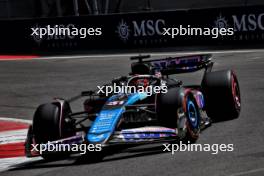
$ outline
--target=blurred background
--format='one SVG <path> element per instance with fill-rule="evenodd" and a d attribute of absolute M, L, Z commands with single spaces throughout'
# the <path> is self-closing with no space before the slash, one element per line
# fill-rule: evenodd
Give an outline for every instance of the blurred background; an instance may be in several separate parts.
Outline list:
<path fill-rule="evenodd" d="M 29 18 L 51 17 L 72 16 L 94 15 L 103 14 L 122 13 L 144 11 L 159 11 L 181 9 L 210 8 L 218 7 L 237 6 L 264 5 L 264 0 L 0 0 L 0 19 Z"/>

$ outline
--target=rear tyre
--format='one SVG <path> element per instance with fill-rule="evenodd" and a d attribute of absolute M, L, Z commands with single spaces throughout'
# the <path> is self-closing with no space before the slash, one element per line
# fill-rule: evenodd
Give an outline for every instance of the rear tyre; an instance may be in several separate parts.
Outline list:
<path fill-rule="evenodd" d="M 33 122 L 33 131 L 34 137 L 36 144 L 45 144 L 49 142 L 47 141 L 54 141 L 63 138 L 69 137 L 74 135 L 74 129 L 71 125 L 66 123 L 65 118 L 71 111 L 69 105 L 65 103 L 61 112 L 60 105 L 56 103 L 47 103 L 49 104 L 44 104 L 39 106 L 36 111 L 34 115 Z M 41 154 L 44 159 L 51 160 L 60 159 L 69 155 L 69 153 L 65 152 L 58 152 L 50 153 L 46 152 Z"/>
<path fill-rule="evenodd" d="M 208 116 L 214 121 L 222 121 L 234 119 L 239 117 L 240 112 L 241 108 L 241 102 L 239 84 L 236 76 L 234 72 L 230 70 L 225 70 L 223 71 L 218 71 L 207 73 L 204 78 L 202 84 L 202 88 L 204 92 L 205 97 L 206 111 Z"/>
<path fill-rule="evenodd" d="M 182 88 L 170 88 L 166 94 L 161 94 L 158 100 L 157 108 L 158 118 L 161 125 L 171 128 L 176 128 L 178 132 L 178 135 L 181 140 L 185 142 L 190 141 L 191 143 L 195 142 L 198 138 L 200 133 L 200 115 L 198 106 L 194 97 L 192 93 L 188 89 Z"/>

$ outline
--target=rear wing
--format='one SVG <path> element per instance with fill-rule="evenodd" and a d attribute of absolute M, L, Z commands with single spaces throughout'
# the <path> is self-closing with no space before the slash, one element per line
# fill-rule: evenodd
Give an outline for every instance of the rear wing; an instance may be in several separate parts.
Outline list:
<path fill-rule="evenodd" d="M 138 63 L 146 64 L 150 66 L 151 70 L 160 71 L 162 74 L 167 75 L 185 73 L 194 72 L 202 69 L 206 69 L 210 68 L 210 72 L 213 64 L 212 59 L 212 55 L 210 54 L 204 54 L 200 55 L 194 55 L 186 56 L 174 57 L 170 57 L 162 59 L 148 60 L 142 60 L 145 59 L 150 58 L 150 55 L 146 55 L 142 56 L 142 55 L 132 57 L 131 60 L 138 60 Z"/>

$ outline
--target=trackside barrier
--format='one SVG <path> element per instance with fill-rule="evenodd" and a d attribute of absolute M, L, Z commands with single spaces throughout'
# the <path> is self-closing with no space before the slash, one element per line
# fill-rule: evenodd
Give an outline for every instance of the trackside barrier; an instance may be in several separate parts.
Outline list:
<path fill-rule="evenodd" d="M 149 48 L 183 46 L 206 45 L 210 46 L 229 45 L 239 46 L 244 45 L 263 44 L 264 34 L 264 6 L 251 6 L 247 7 L 233 7 L 189 10 L 170 11 L 158 12 L 149 12 L 121 14 L 90 16 L 50 18 L 14 20 L 0 20 L 0 53 L 15 53 L 19 52 L 28 53 L 41 53 L 57 51 L 61 52 L 72 51 L 85 51 L 105 49 L 126 49 Z M 217 38 L 213 38 L 210 36 L 199 36 L 189 35 L 171 37 L 167 35 L 163 36 L 163 28 L 172 27 L 179 27 L 179 25 L 204 28 L 233 28 L 235 35 L 227 36 L 221 36 Z M 56 24 L 60 27 L 79 28 L 101 28 L 102 35 L 90 35 L 85 38 L 81 38 L 73 35 L 55 36 L 46 36 L 40 37 L 32 34 L 32 28 L 45 27 L 49 25 L 53 28 Z"/>

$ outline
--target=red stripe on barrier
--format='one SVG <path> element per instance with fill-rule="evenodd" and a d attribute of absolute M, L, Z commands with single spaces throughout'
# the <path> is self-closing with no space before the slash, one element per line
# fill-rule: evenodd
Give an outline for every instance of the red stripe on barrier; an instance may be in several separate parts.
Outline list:
<path fill-rule="evenodd" d="M 13 130 L 26 129 L 30 126 L 29 125 L 25 123 L 19 122 L 10 121 L 0 120 L 0 132 Z"/>
<path fill-rule="evenodd" d="M 9 158 L 14 157 L 25 156 L 24 146 L 24 142 L 19 142 L 21 143 L 16 143 L 4 144 L 0 145 L 0 158 Z"/>
<path fill-rule="evenodd" d="M 30 60 L 36 58 L 37 58 L 40 56 L 34 55 L 0 55 L 0 60 Z"/>

